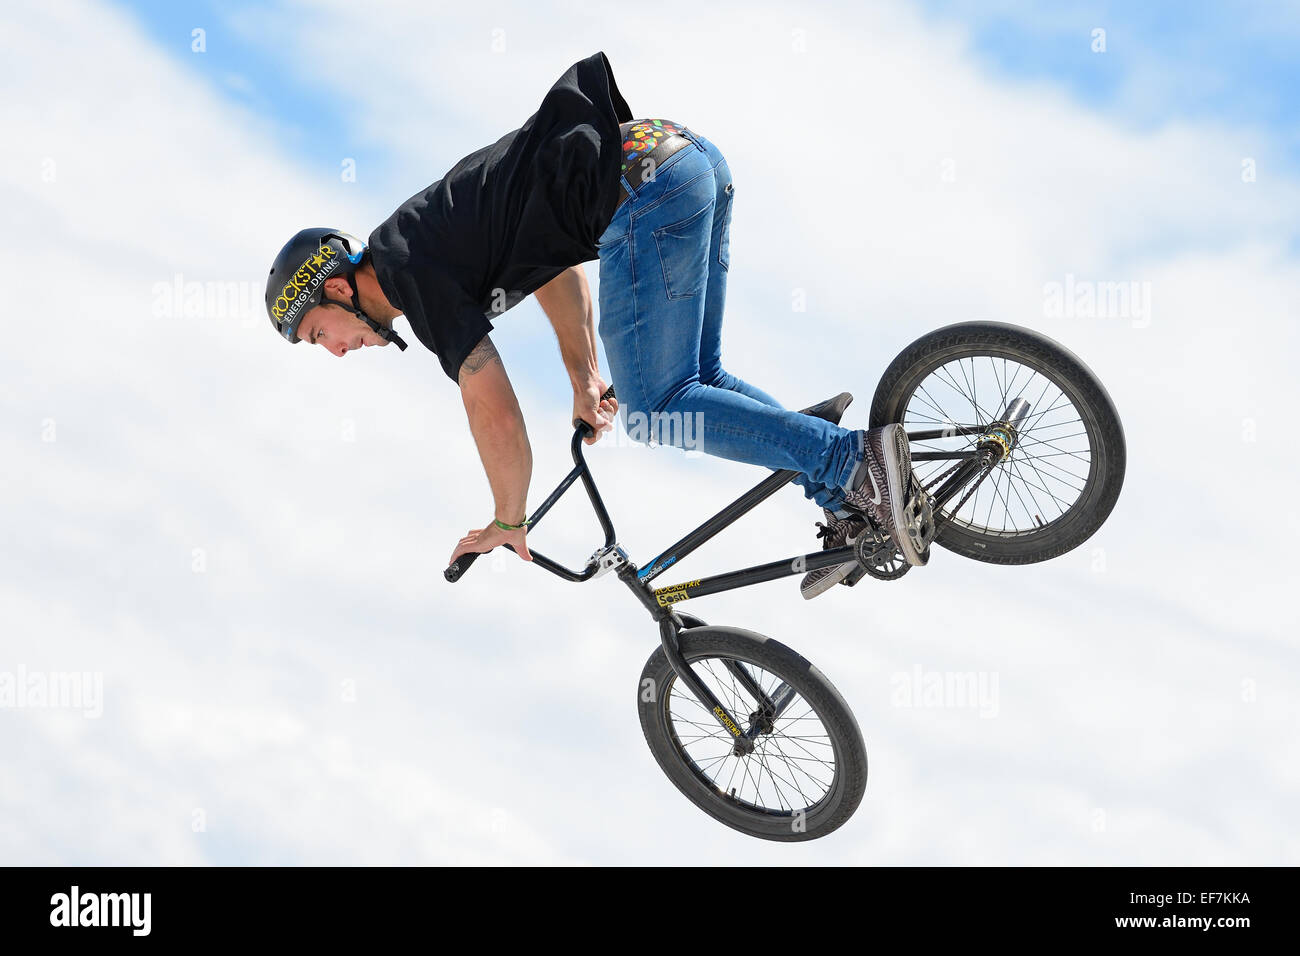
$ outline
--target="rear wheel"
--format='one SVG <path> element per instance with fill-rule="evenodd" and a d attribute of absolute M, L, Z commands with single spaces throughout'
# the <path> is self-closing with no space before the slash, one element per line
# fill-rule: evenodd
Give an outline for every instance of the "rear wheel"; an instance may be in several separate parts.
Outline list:
<path fill-rule="evenodd" d="M 842 697 L 819 670 L 789 647 L 741 628 L 704 626 L 681 629 L 678 637 L 681 653 L 694 671 L 755 742 L 751 753 L 738 754 L 735 739 L 677 676 L 661 647 L 649 659 L 642 673 L 638 701 L 643 732 L 656 761 L 678 789 L 699 808 L 725 825 L 755 837 L 777 841 L 804 841 L 824 836 L 841 826 L 857 808 L 865 789 L 868 768 L 865 748 L 857 723 Z M 779 715 L 764 714 L 764 703 L 755 696 L 750 680 L 769 701 L 786 701 Z"/>
<path fill-rule="evenodd" d="M 937 544 L 964 556 L 997 564 L 1026 564 L 1050 559 L 1077 547 L 1099 528 L 1115 505 L 1125 474 L 1126 450 L 1122 427 L 1111 399 L 1095 375 L 1069 350 L 1037 332 L 1001 323 L 964 322 L 937 330 L 909 345 L 889 366 L 876 389 L 871 412 L 872 427 L 900 421 L 910 436 L 915 477 L 933 493 L 961 459 L 974 453 L 982 437 L 1018 398 L 1031 406 L 1016 432 L 1015 445 L 968 497 L 963 489 L 936 511 Z"/>

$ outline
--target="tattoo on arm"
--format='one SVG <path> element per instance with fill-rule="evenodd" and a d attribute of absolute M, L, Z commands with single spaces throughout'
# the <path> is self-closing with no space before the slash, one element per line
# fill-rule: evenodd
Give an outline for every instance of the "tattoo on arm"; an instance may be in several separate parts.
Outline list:
<path fill-rule="evenodd" d="M 491 341 L 489 336 L 485 335 L 465 358 L 459 371 L 458 376 L 461 380 L 480 371 L 493 361 L 500 361 L 499 355 Z"/>

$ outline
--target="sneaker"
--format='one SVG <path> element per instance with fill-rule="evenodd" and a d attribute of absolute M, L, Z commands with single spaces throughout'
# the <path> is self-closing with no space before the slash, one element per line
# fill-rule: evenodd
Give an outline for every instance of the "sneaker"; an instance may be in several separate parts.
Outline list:
<path fill-rule="evenodd" d="M 903 558 L 911 566 L 924 566 L 928 560 L 928 544 L 917 512 L 919 508 L 916 482 L 912 473 L 907 435 L 901 424 L 893 423 L 865 432 L 865 457 L 861 464 L 853 487 L 842 491 L 845 506 L 859 511 L 870 518 L 891 537 Z"/>
<path fill-rule="evenodd" d="M 866 528 L 866 522 L 858 515 L 851 515 L 847 518 L 840 518 L 827 509 L 823 509 L 827 523 L 816 522 L 818 529 L 817 536 L 823 539 L 823 550 L 829 550 L 853 544 L 858 534 Z M 809 572 L 801 581 L 800 591 L 803 598 L 809 600 L 823 593 L 846 578 L 859 566 L 855 559 L 836 566 L 830 566 Z"/>

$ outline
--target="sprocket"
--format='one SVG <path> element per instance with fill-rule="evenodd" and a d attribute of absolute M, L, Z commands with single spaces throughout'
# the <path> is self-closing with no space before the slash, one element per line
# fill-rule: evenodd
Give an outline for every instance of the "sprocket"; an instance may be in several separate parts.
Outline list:
<path fill-rule="evenodd" d="M 854 552 L 860 566 L 840 583 L 850 587 L 857 583 L 865 574 L 881 580 L 894 580 L 904 575 L 910 568 L 896 548 L 890 538 L 873 525 L 869 525 L 856 539 Z"/>

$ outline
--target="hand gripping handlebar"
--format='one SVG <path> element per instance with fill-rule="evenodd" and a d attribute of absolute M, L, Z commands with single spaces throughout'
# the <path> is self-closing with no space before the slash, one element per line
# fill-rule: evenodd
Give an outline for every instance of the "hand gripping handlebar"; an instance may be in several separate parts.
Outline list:
<path fill-rule="evenodd" d="M 572 445 L 575 467 L 556 490 L 538 509 L 528 521 L 529 528 L 534 527 L 545 513 L 572 483 L 577 478 L 581 476 L 595 505 L 607 538 L 607 547 L 614 543 L 614 534 L 606 512 L 597 494 L 581 452 L 582 441 L 594 433 L 595 427 L 580 418 L 575 418 L 573 423 L 576 430 L 572 440 Z M 451 583 L 458 581 L 480 556 L 483 552 L 469 552 L 462 555 L 444 571 L 444 578 Z M 566 571 L 562 576 L 582 579 L 586 572 L 578 573 L 564 569 L 533 551 L 534 560 L 557 572 Z M 612 384 L 601 397 L 601 401 L 616 397 Z M 506 544 L 506 548 L 514 552 L 512 545 Z"/>

